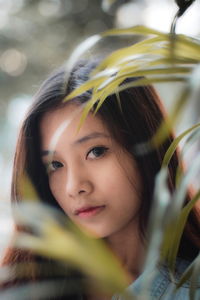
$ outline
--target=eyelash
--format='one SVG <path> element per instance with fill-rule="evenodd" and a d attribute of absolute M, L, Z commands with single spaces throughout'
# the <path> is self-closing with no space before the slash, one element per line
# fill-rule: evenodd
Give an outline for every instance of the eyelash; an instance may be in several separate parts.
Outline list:
<path fill-rule="evenodd" d="M 100 149 L 100 154 L 98 155 L 97 153 L 97 157 L 95 154 L 94 156 L 96 157 L 90 159 L 97 159 L 105 155 L 105 153 L 110 149 L 104 146 L 95 146 L 97 147 L 93 147 L 88 153 L 87 152 L 86 159 L 89 157 L 90 153 L 94 152 L 93 153 L 93 155 L 95 150 L 99 151 Z"/>
<path fill-rule="evenodd" d="M 89 150 L 86 156 L 86 159 L 97 159 L 104 156 L 105 154 L 105 153 L 110 149 L 104 146 L 96 146 Z M 47 171 L 49 173 L 56 171 L 58 169 L 63 167 L 63 164 L 61 162 L 57 161 L 54 161 L 50 162 L 50 163 L 46 165 Z M 93 158 L 89 157 L 89 156 L 92 152 L 94 156 Z M 94 154 L 96 150 L 99 151 L 100 149 L 100 154 L 98 153 Z M 57 164 L 57 166 L 54 166 L 54 164 Z"/>
<path fill-rule="evenodd" d="M 47 172 L 50 173 L 55 171 L 63 166 L 63 164 L 61 162 L 57 161 L 54 161 L 50 162 L 48 165 L 47 163 L 46 169 L 47 167 Z M 54 164 L 57 163 L 59 164 L 59 168 L 57 165 L 57 167 L 53 167 L 53 163 Z"/>

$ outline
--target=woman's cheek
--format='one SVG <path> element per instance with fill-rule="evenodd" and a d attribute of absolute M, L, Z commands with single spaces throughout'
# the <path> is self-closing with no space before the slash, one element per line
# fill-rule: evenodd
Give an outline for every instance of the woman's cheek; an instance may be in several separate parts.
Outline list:
<path fill-rule="evenodd" d="M 61 189 L 63 189 L 62 185 L 61 176 L 59 176 L 59 172 L 55 171 L 50 174 L 49 175 L 49 183 L 50 189 L 53 195 L 56 199 L 57 200 L 58 200 L 60 195 L 59 196 Z"/>

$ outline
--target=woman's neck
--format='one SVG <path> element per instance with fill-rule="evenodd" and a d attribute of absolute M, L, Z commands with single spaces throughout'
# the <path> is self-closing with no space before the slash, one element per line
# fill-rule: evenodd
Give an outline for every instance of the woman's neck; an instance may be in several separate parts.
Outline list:
<path fill-rule="evenodd" d="M 145 247 L 144 243 L 141 238 L 138 227 L 132 223 L 132 224 L 119 232 L 112 235 L 104 239 L 109 247 L 117 257 L 121 263 L 122 266 L 126 272 L 129 276 L 129 284 L 133 282 L 140 274 L 142 269 L 143 264 L 145 255 Z M 101 295 L 97 295 L 92 293 L 87 295 L 87 300 L 110 300 L 112 296 Z"/>
<path fill-rule="evenodd" d="M 142 269 L 143 264 L 145 255 L 145 247 L 144 242 L 141 237 L 139 231 L 138 226 L 129 226 L 129 227 L 111 236 L 105 239 L 108 245 L 114 253 L 119 259 L 123 267 L 130 277 L 130 282 L 134 281 L 140 274 Z"/>

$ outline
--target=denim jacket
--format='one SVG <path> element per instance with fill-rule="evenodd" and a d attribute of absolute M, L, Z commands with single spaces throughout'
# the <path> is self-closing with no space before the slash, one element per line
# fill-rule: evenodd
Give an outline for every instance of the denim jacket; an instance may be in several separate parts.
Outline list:
<path fill-rule="evenodd" d="M 138 299 L 138 300 L 142 299 L 149 300 L 159 300 L 157 299 L 166 300 L 190 300 L 189 292 L 190 282 L 188 281 L 183 284 L 179 289 L 175 291 L 176 283 L 180 278 L 184 271 L 188 266 L 190 262 L 180 259 L 178 259 L 176 265 L 175 275 L 174 276 L 175 282 L 170 278 L 168 270 L 166 266 L 162 265 L 158 266 L 157 270 L 149 272 L 148 270 L 138 277 L 127 289 L 128 293 L 133 294 L 133 300 Z M 200 300 L 200 273 L 199 276 L 195 292 L 195 300 Z M 122 300 L 127 299 L 121 295 L 114 295 L 111 300 Z M 148 288 L 144 289 L 143 280 L 146 275 L 149 281 Z"/>

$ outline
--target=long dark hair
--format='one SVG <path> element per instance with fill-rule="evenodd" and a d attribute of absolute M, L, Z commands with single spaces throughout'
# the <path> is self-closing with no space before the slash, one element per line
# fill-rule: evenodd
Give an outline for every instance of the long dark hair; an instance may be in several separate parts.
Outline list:
<path fill-rule="evenodd" d="M 119 105 L 115 94 L 109 96 L 99 110 L 97 114 L 107 126 L 114 139 L 125 149 L 130 153 L 136 162 L 141 176 L 142 184 L 142 199 L 139 212 L 140 216 L 140 230 L 141 236 L 145 239 L 150 210 L 152 205 L 155 177 L 159 170 L 165 153 L 173 140 L 170 134 L 163 144 L 157 148 L 143 155 L 137 155 L 135 152 L 135 146 L 148 141 L 156 132 L 164 118 L 164 114 L 159 97 L 152 86 L 141 86 L 139 87 L 133 87 L 120 92 L 121 108 Z M 86 81 L 92 69 L 96 66 L 96 62 L 80 62 L 73 70 L 67 82 L 65 82 L 65 69 L 61 68 L 52 74 L 44 83 L 36 95 L 33 104 L 26 117 L 22 127 L 18 141 L 15 157 L 12 185 L 12 201 L 17 202 L 21 200 L 21 192 L 19 186 L 19 178 L 26 172 L 37 191 L 42 201 L 49 204 L 54 207 L 59 207 L 50 190 L 46 171 L 40 157 L 40 142 L 39 125 L 44 113 L 65 105 L 63 101 L 66 95 Z M 194 258 L 198 251 L 198 246 L 193 238 L 198 233 L 199 227 L 199 223 L 194 210 L 190 214 L 186 228 L 183 235 L 179 251 L 179 255 L 186 258 Z M 178 157 L 176 152 L 170 162 L 168 168 L 168 181 L 169 187 L 172 192 L 175 188 L 175 175 L 178 164 Z M 11 249 L 3 261 L 12 264 L 12 263 L 33 257 L 30 253 L 19 250 L 17 252 Z M 92 91 L 88 91 L 72 100 L 78 104 L 86 103 L 91 97 Z M 186 202 L 189 201 L 189 196 L 187 196 Z M 188 248 L 188 240 L 190 244 Z"/>

